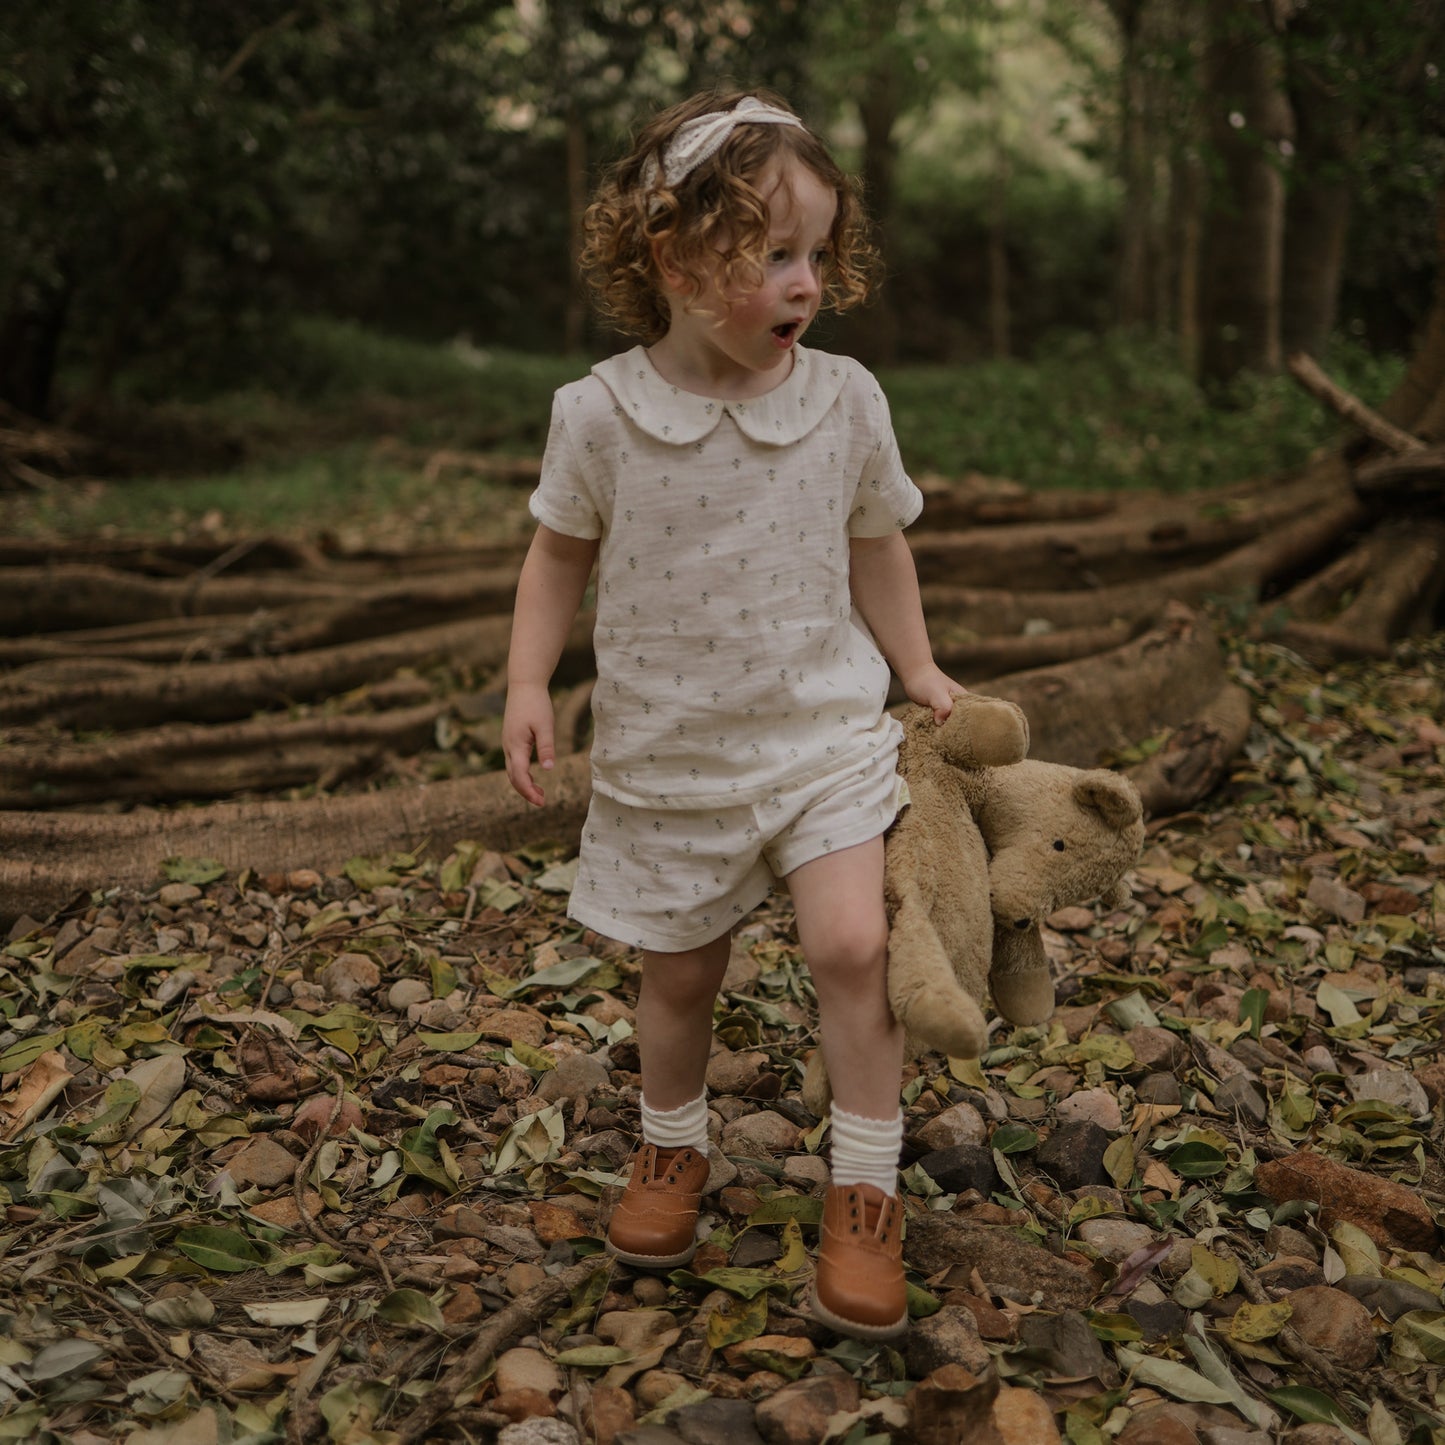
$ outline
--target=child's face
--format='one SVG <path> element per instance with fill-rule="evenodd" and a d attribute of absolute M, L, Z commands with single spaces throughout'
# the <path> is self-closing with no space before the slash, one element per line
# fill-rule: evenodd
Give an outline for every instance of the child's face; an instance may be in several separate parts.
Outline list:
<path fill-rule="evenodd" d="M 765 380 L 788 360 L 792 349 L 817 314 L 822 291 L 821 272 L 829 254 L 838 198 L 831 187 L 796 159 L 788 158 L 762 177 L 758 187 L 769 209 L 768 241 L 762 260 L 762 282 L 754 289 L 723 283 L 720 262 L 696 295 L 672 294 L 667 349 L 680 348 L 717 381 L 743 386 Z"/>

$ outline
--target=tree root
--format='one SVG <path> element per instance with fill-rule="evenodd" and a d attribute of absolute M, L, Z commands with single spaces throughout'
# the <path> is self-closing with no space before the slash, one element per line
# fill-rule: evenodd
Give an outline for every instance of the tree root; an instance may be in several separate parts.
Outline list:
<path fill-rule="evenodd" d="M 360 716 L 324 715 L 298 719 L 268 719 L 213 726 L 170 725 L 99 741 L 72 741 L 56 735 L 37 741 L 10 741 L 0 752 L 0 808 L 63 807 L 120 800 L 153 802 L 220 797 L 257 790 L 273 790 L 310 784 L 340 766 L 352 777 L 374 771 L 389 753 L 413 754 L 434 738 L 437 719 L 448 709 L 444 702 L 429 702 L 421 706 Z"/>

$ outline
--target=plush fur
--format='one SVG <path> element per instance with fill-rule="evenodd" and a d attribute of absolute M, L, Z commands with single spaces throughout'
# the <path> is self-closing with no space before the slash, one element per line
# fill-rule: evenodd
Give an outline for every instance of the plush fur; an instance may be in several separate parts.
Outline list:
<path fill-rule="evenodd" d="M 912 1054 L 933 1049 L 953 1057 L 978 1057 L 988 1040 L 982 1005 L 990 991 L 999 1014 L 1015 1024 L 1043 1023 L 1053 1012 L 1055 991 L 1041 935 L 1041 922 L 1057 908 L 1101 897 L 1120 903 L 1129 897 L 1121 879 L 1139 856 L 1144 834 L 1140 797 L 1128 779 L 1104 769 L 1084 770 L 1027 759 L 1028 725 L 1021 708 L 1003 699 L 971 694 L 957 700 L 950 718 L 940 727 L 926 708 L 908 709 L 898 763 L 912 799 L 886 838 L 885 897 L 890 924 L 888 959 L 890 1005 L 907 1031 Z M 828 1088 L 820 1050 L 810 1060 L 803 1096 L 816 1113 L 826 1107 Z"/>

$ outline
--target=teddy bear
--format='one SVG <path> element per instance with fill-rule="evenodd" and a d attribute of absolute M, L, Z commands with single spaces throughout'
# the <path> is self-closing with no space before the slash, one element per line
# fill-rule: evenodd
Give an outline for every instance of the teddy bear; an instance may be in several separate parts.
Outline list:
<path fill-rule="evenodd" d="M 940 726 L 927 708 L 911 707 L 902 714 L 904 734 L 897 763 L 909 796 L 885 841 L 885 898 L 889 920 L 888 986 L 891 1009 L 907 1032 L 911 1054 L 934 1050 L 959 1058 L 979 1057 L 988 1041 L 982 1006 L 990 991 L 998 1013 L 1014 1024 L 1042 1024 L 1054 1010 L 1054 987 L 1041 933 L 1042 920 L 1062 906 L 1102 897 L 1115 906 L 1130 897 L 1122 877 L 1138 858 L 1144 835 L 1142 800 L 1130 780 L 1105 769 L 1082 769 L 1026 758 L 1030 735 L 1024 711 L 1007 699 L 970 693 L 956 700 L 950 717 Z M 805 1102 L 820 1115 L 830 1095 L 820 1050 L 809 1061 L 803 1092 Z"/>

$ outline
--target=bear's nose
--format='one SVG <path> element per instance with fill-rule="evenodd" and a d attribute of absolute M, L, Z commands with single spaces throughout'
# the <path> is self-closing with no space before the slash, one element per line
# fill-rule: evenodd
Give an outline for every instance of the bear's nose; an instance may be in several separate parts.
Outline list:
<path fill-rule="evenodd" d="M 1014 926 L 1016 930 L 1023 930 L 1028 928 L 1031 921 L 1027 918 L 1021 918 L 1016 920 Z"/>

